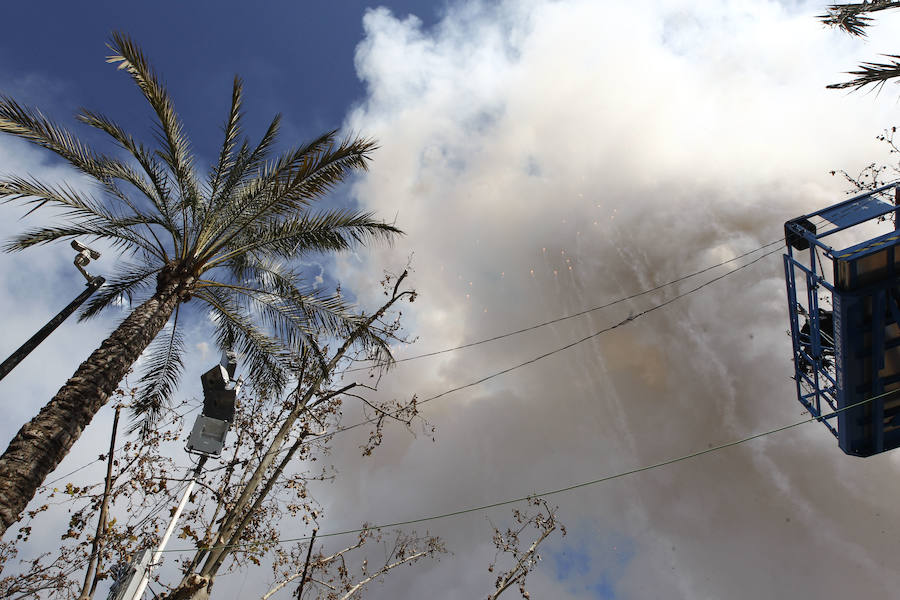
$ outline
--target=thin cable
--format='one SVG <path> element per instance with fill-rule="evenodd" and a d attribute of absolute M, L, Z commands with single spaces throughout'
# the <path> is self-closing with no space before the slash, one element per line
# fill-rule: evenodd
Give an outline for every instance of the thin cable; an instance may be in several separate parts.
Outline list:
<path fill-rule="evenodd" d="M 506 338 L 587 314 L 619 304 L 659 290 L 666 287 L 707 272 L 719 267 L 735 261 L 776 244 L 784 244 L 784 239 L 779 239 L 724 261 L 689 274 L 681 276 L 670 281 L 616 300 L 572 314 L 556 318 L 524 328 L 495 336 L 453 347 L 394 360 L 393 364 L 405 362 L 455 351 Z M 348 369 L 345 373 L 371 369 L 380 366 L 376 364 L 369 366 Z"/>
<path fill-rule="evenodd" d="M 417 402 L 417 406 L 424 404 L 458 391 L 479 385 L 487 381 L 536 362 L 585 342 L 624 325 L 640 317 L 664 307 L 684 297 L 694 293 L 704 288 L 760 261 L 770 255 L 781 252 L 780 248 L 764 254 L 751 261 L 732 270 L 707 281 L 700 285 L 629 317 L 611 326 L 599 330 L 575 341 L 512 366 L 463 385 L 449 389 L 423 400 Z M 303 444 L 309 443 L 317 440 L 329 439 L 339 433 L 375 422 L 382 417 L 372 417 L 372 418 L 347 426 L 338 428 L 332 432 L 317 436 L 310 436 Z M 382 416 L 396 416 L 402 409 L 391 414 L 383 413 Z"/>
<path fill-rule="evenodd" d="M 506 338 L 597 311 L 647 294 L 704 273 L 739 259 L 776 244 L 781 244 L 785 240 L 779 239 L 744 253 L 733 258 L 680 277 L 652 288 L 607 303 L 599 306 L 530 326 L 525 328 L 457 346 L 440 350 L 395 360 L 395 364 L 451 352 Z M 82 466 L 68 473 L 43 484 L 41 487 L 45 488 L 82 470 L 102 460 L 98 459 Z M 367 370 L 378 366 L 377 365 L 348 369 L 345 373 Z M 354 428 L 373 421 L 367 421 L 349 427 Z M 331 436 L 343 430 L 340 429 L 324 437 Z M 443 393 L 447 394 L 458 390 L 454 389 Z M 844 212 L 849 211 L 851 207 L 845 207 Z M 819 216 L 823 223 L 827 220 Z M 431 398 L 422 403 L 436 398 Z M 469 387 L 473 383 L 463 387 Z"/>
<path fill-rule="evenodd" d="M 419 406 L 458 391 L 479 385 L 489 380 L 534 363 L 620 327 L 638 318 L 661 308 L 727 277 L 760 261 L 766 257 L 781 251 L 780 248 L 764 254 L 749 262 L 650 308 L 630 316 L 616 324 L 602 329 L 580 339 L 548 352 L 466 384 L 445 391 L 418 402 Z M 780 244 L 783 240 L 777 240 L 724 262 L 642 292 L 620 299 L 599 307 L 550 321 L 519 331 L 459 347 L 466 347 L 513 335 L 594 311 L 643 295 L 713 269 L 773 245 Z M 312 436 L 303 442 L 304 445 L 313 441 L 329 439 L 340 433 L 378 421 L 378 416 L 354 424 L 339 428 L 332 432 L 319 436 Z M 45 485 L 49 485 L 89 466 L 97 460 L 76 470 Z M 405 359 L 411 361 L 422 356 Z M 432 354 L 452 351 L 444 350 Z"/>
<path fill-rule="evenodd" d="M 95 464 L 106 460 L 106 457 L 101 457 L 79 467 L 67 473 L 42 484 L 39 488 L 47 488 L 53 484 L 58 482 Z M 178 413 L 174 409 L 170 409 L 175 413 L 176 417 L 169 423 L 174 423 L 177 418 L 182 418 L 197 408 L 192 408 L 184 413 Z M 115 452 L 122 450 L 131 441 L 126 441 L 115 448 Z"/>
<path fill-rule="evenodd" d="M 738 445 L 816 421 L 824 421 L 843 412 L 896 393 L 896 391 L 889 391 L 817 417 L 813 417 L 751 435 L 716 446 L 644 466 L 624 471 L 592 480 L 542 492 L 535 493 L 515 498 L 420 518 L 375 525 L 365 528 L 353 529 L 321 534 L 316 537 L 333 537 L 433 521 L 437 520 L 481 511 L 525 501 L 532 498 L 551 496 L 671 465 Z M 248 542 L 239 544 L 221 545 L 207 548 L 187 549 L 171 549 L 164 552 L 193 552 L 197 550 L 209 550 L 232 547 L 254 547 L 260 544 Z M 304 536 L 279 540 L 278 544 L 309 540 L 312 536 Z"/>
<path fill-rule="evenodd" d="M 52 480 L 42 484 L 39 488 L 48 488 L 52 485 L 77 473 L 97 463 L 102 462 L 105 458 L 101 459 L 97 459 L 79 467 L 70 472 L 60 476 Z M 124 445 L 116 449 L 116 451 L 121 450 Z"/>
<path fill-rule="evenodd" d="M 780 248 L 762 255 L 747 263 L 657 305 L 636 314 L 632 315 L 616 324 L 602 329 L 580 339 L 548 352 L 479 379 L 445 391 L 417 402 L 417 405 L 422 405 L 450 394 L 461 390 L 476 386 L 489 380 L 531 364 L 577 345 L 622 326 L 638 318 L 665 306 L 683 297 L 693 293 L 738 271 L 752 265 L 770 255 L 781 251 Z M 360 427 L 377 421 L 380 417 L 376 416 L 350 425 L 338 428 L 331 432 L 315 436 L 308 436 L 300 445 L 305 445 L 315 441 L 329 439 L 340 433 Z M 282 448 L 267 452 L 264 456 L 287 452 L 290 448 Z M 389 413 L 385 412 L 382 416 L 396 416 L 402 409 Z M 766 245 L 771 246 L 774 242 Z"/>
<path fill-rule="evenodd" d="M 746 252 L 727 260 L 631 295 L 614 300 L 602 305 L 533 325 L 525 328 L 454 347 L 395 360 L 394 363 L 400 363 L 450 352 L 475 346 L 513 336 L 613 306 L 659 290 L 666 287 L 707 272 L 740 259 L 776 244 L 781 244 L 785 240 L 779 239 L 752 250 Z M 464 386 L 446 391 L 439 395 L 420 402 L 419 405 L 439 397 L 477 384 L 548 356 L 548 354 L 536 358 L 528 363 L 524 363 L 478 381 Z M 70 472 L 45 483 L 40 486 L 45 488 L 103 460 L 97 459 Z M 375 421 L 371 420 L 349 426 L 310 440 L 325 439 L 347 429 L 352 429 Z M 594 334 L 570 345 L 554 351 L 549 354 L 555 353 L 622 325 L 621 323 L 612 327 Z M 369 367 L 359 367 L 348 369 L 345 373 L 371 369 L 374 365 Z M 654 308 L 634 316 L 634 318 L 656 309 Z M 726 275 L 745 267 L 740 267 L 724 275 Z M 775 252 L 771 252 L 762 256 L 767 256 Z M 124 444 L 116 450 L 122 449 Z"/>
<path fill-rule="evenodd" d="M 746 264 L 732 270 L 684 293 L 678 295 L 656 306 L 631 316 L 616 324 L 593 333 L 581 339 L 498 372 L 492 374 L 475 381 L 448 390 L 420 401 L 416 404 L 421 405 L 458 391 L 471 387 L 530 364 L 584 342 L 621 326 L 648 313 L 663 307 L 682 297 L 694 292 L 755 263 L 772 254 L 780 252 L 780 248 L 763 255 Z M 523 331 L 540 327 L 544 325 L 581 315 L 602 308 L 654 291 L 671 284 L 710 270 L 727 263 L 783 241 L 778 240 L 729 260 L 712 266 L 649 290 L 607 304 L 593 309 L 537 325 Z M 342 432 L 360 427 L 377 421 L 379 417 L 375 417 L 347 426 L 338 428 L 332 432 L 316 436 L 309 436 L 301 445 L 315 441 L 328 439 Z M 290 448 L 281 448 L 278 450 L 266 452 L 265 456 L 287 452 Z M 493 340 L 497 337 L 459 347 L 466 347 Z M 386 413 L 386 416 L 395 416 L 400 410 L 393 413 Z M 225 465 L 212 470 L 224 469 Z M 513 332 L 504 336 L 513 335 L 518 332 Z M 448 352 L 454 349 L 449 349 L 441 352 Z"/>

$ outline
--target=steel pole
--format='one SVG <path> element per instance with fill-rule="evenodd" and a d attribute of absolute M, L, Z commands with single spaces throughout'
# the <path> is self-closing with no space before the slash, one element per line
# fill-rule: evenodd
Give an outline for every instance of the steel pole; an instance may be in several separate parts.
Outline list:
<path fill-rule="evenodd" d="M 191 492 L 207 459 L 207 456 L 201 456 L 197 465 L 193 472 L 192 478 L 187 487 L 177 508 L 176 509 L 159 545 L 154 553 L 150 562 L 146 568 L 139 584 L 134 594 L 130 600 L 139 600 L 147 587 L 153 566 L 159 563 L 166 545 L 174 530 L 177 524 L 179 517 L 186 505 Z"/>
<path fill-rule="evenodd" d="M 65 320 L 101 286 L 105 283 L 105 278 L 97 276 L 93 278 L 87 285 L 85 290 L 10 356 L 0 365 L 0 381 L 43 341 Z"/>
<path fill-rule="evenodd" d="M 309 563 L 311 558 L 311 554 L 317 533 L 317 529 L 313 529 L 312 535 L 309 543 L 308 550 L 300 583 L 297 590 L 296 595 L 297 600 L 302 600 L 302 596 L 308 570 Z"/>
<path fill-rule="evenodd" d="M 894 187 L 894 206 L 900 206 L 900 186 Z M 900 230 L 900 219 L 898 213 L 899 211 L 894 211 L 894 231 Z"/>

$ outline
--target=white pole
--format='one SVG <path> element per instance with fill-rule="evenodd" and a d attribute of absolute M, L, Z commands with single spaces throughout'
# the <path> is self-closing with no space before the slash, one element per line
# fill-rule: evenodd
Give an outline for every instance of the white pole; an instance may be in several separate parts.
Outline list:
<path fill-rule="evenodd" d="M 160 562 L 164 549 L 175 528 L 180 515 L 185 507 L 191 492 L 200 474 L 200 472 L 206 460 L 206 456 L 202 456 L 185 491 L 181 500 L 159 545 L 154 553 L 150 562 L 147 566 L 139 584 L 134 594 L 130 600 L 140 600 L 149 582 L 152 567 Z"/>

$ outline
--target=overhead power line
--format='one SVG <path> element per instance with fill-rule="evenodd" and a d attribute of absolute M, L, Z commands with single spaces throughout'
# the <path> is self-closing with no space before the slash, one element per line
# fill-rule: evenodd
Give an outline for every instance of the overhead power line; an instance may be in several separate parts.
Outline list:
<path fill-rule="evenodd" d="M 484 344 L 531 331 L 550 325 L 581 316 L 619 304 L 659 290 L 710 271 L 745 257 L 776 244 L 784 244 L 784 239 L 779 239 L 726 260 L 656 286 L 579 312 L 542 322 L 523 328 L 465 344 L 394 360 L 393 363 L 401 363 L 451 352 Z M 346 373 L 372 369 L 378 367 L 378 363 L 370 366 L 355 367 L 347 370 Z"/>
<path fill-rule="evenodd" d="M 639 473 L 657 469 L 732 447 L 816 421 L 822 421 L 834 417 L 843 412 L 891 395 L 895 395 L 897 391 L 889 391 L 817 417 L 812 417 L 705 449 L 658 462 L 609 475 L 592 480 L 505 500 L 419 518 L 380 524 L 369 527 L 338 531 L 329 533 L 317 533 L 316 537 L 333 537 L 433 521 L 518 503 L 537 497 L 547 497 L 625 477 Z M 166 552 L 193 552 L 199 549 L 210 550 L 227 547 L 254 547 L 259 545 L 250 541 L 242 544 L 222 545 L 207 548 L 166 550 Z M 279 540 L 280 544 L 291 542 L 310 540 L 311 535 Z"/>
<path fill-rule="evenodd" d="M 67 478 L 93 465 L 106 460 L 105 455 L 101 455 L 99 458 L 85 464 L 40 485 L 40 488 L 47 489 L 54 484 Z M 190 409 L 184 413 L 179 413 L 173 409 L 172 409 L 175 415 L 170 423 L 174 423 L 178 418 L 182 417 L 190 412 Z M 115 448 L 115 453 L 126 447 L 131 442 L 125 441 Z M 167 424 L 164 423 L 159 426 L 164 426 Z"/>
<path fill-rule="evenodd" d="M 669 299 L 642 311 L 632 315 L 613 325 L 601 329 L 579 339 L 502 370 L 490 374 L 473 381 L 447 390 L 417 402 L 417 405 L 422 405 L 461 390 L 476 386 L 495 378 L 534 363 L 580 344 L 623 326 L 632 321 L 675 302 L 760 261 L 770 255 L 780 252 L 779 248 L 762 255 L 728 272 L 707 281 L 689 290 L 676 295 Z M 331 432 L 317 436 L 311 436 L 303 443 L 308 443 L 318 440 L 329 439 L 339 433 L 360 427 L 377 421 L 380 417 L 377 416 L 354 424 L 338 428 Z M 401 409 L 388 415 L 394 416 L 403 410 Z"/>
<path fill-rule="evenodd" d="M 702 274 L 750 255 L 761 250 L 784 242 L 779 239 L 721 262 L 653 287 L 580 312 L 543 322 L 515 331 L 454 347 L 396 360 L 399 363 L 450 352 L 494 341 L 574 318 L 628 301 Z M 444 396 L 479 384 L 542 359 L 623 325 L 627 322 L 659 308 L 748 266 L 767 256 L 777 252 L 777 250 L 765 254 L 751 262 L 726 273 L 696 288 L 640 313 L 615 325 L 599 331 L 568 345 L 473 382 L 448 390 L 419 402 L 423 404 Z M 102 460 L 98 459 L 81 466 L 42 485 L 42 487 L 48 487 Z M 339 429 L 330 433 L 308 440 L 327 439 L 343 431 L 356 428 L 376 421 L 372 419 Z M 358 367 L 345 371 L 350 372 L 370 369 L 373 367 Z"/>
<path fill-rule="evenodd" d="M 470 382 L 444 391 L 417 402 L 419 406 L 464 389 L 470 388 L 510 372 L 526 366 L 590 340 L 624 325 L 643 316 L 670 304 L 681 298 L 696 292 L 760 261 L 766 257 L 781 251 L 780 248 L 764 254 L 747 263 L 703 283 L 687 291 L 677 295 L 659 304 L 632 315 L 613 325 L 601 329 L 568 344 L 537 356 L 525 361 Z M 309 436 L 303 441 L 303 445 L 317 441 L 330 439 L 338 434 L 376 422 L 381 417 L 377 416 L 346 426 L 340 427 L 331 432 L 316 436 Z M 402 408 L 392 412 L 383 412 L 381 416 L 395 417 L 403 410 Z M 267 452 L 266 455 L 289 451 L 285 448 Z M 745 256 L 759 250 L 759 249 L 743 254 Z M 762 248 L 774 245 L 770 243 Z"/>
<path fill-rule="evenodd" d="M 630 475 L 659 468 L 741 444 L 811 422 L 830 418 L 844 411 L 894 393 L 887 392 L 819 417 L 814 417 L 756 434 L 717 446 L 656 463 L 564 487 L 492 503 L 435 515 L 355 529 L 322 534 L 317 537 L 332 537 L 351 534 L 356 534 L 366 531 L 426 522 L 457 516 L 521 502 L 533 497 L 546 497 L 624 477 Z M 689 290 L 631 316 L 611 326 L 602 329 L 580 339 L 516 365 L 430 397 L 418 403 L 423 404 L 463 389 L 474 386 L 501 375 L 536 362 L 622 326 L 640 317 L 670 304 L 679 299 L 696 292 L 736 272 L 746 268 L 781 250 L 777 249 L 766 253 L 745 264 L 705 282 Z M 337 434 L 372 422 L 377 419 L 370 419 L 309 440 L 330 438 Z M 250 542 L 230 545 L 219 545 L 203 549 L 209 550 L 227 547 L 252 547 L 258 544 Z M 279 540 L 279 543 L 309 540 L 310 536 Z M 198 549 L 169 549 L 164 552 L 192 552 Z M 760 249 L 773 245 L 773 241 Z"/>

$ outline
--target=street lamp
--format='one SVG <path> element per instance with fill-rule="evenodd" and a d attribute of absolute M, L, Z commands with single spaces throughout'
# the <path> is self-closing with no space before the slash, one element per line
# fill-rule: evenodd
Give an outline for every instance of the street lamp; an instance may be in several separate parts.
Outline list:
<path fill-rule="evenodd" d="M 220 363 L 212 368 L 201 376 L 204 399 L 204 407 L 201 415 L 197 417 L 187 444 L 187 451 L 206 457 L 213 456 L 217 457 L 221 454 L 228 429 L 234 419 L 236 398 L 242 382 L 233 379 L 236 369 L 236 358 L 234 352 L 225 352 Z"/>
<path fill-rule="evenodd" d="M 226 436 L 231 423 L 234 419 L 236 398 L 242 384 L 242 379 L 234 379 L 237 364 L 235 352 L 225 351 L 221 361 L 200 377 L 204 398 L 204 408 L 196 420 L 186 446 L 186 452 L 199 455 L 199 459 L 184 493 L 158 546 L 150 559 L 148 551 L 143 552 L 132 565 L 128 574 L 118 589 L 115 600 L 139 600 L 147 587 L 152 568 L 158 564 L 168 541 L 208 458 L 220 456 L 224 446 Z"/>
<path fill-rule="evenodd" d="M 0 379 L 2 379 L 28 355 L 101 286 L 105 283 L 105 279 L 99 276 L 95 277 L 88 274 L 84 268 L 93 260 L 99 259 L 100 253 L 82 244 L 76 240 L 72 240 L 71 245 L 77 252 L 74 262 L 75 266 L 87 280 L 87 289 L 80 294 L 68 305 L 2 363 L 0 363 Z"/>

